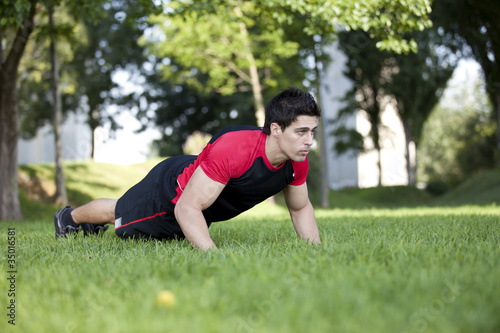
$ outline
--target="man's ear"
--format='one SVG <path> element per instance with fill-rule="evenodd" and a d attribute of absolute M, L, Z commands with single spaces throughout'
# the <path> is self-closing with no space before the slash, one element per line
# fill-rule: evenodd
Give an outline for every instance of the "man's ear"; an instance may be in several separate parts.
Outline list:
<path fill-rule="evenodd" d="M 281 134 L 281 128 L 278 123 L 274 122 L 275 123 L 271 123 L 270 128 L 270 134 L 277 137 L 278 136 Z"/>

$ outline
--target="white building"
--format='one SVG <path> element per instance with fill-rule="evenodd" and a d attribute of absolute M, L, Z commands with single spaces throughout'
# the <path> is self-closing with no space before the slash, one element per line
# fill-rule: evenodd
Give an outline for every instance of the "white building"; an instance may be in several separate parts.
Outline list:
<path fill-rule="evenodd" d="M 69 113 L 63 124 L 62 131 L 63 159 L 68 160 L 85 160 L 90 158 L 91 152 L 91 132 L 89 127 L 86 123 L 86 116 L 82 114 Z M 52 126 L 47 124 L 38 130 L 37 134 L 33 139 L 29 140 L 20 139 L 18 145 L 18 164 L 45 163 L 50 163 L 55 162 L 55 141 Z"/>
<path fill-rule="evenodd" d="M 365 146 L 369 150 L 363 154 L 358 154 L 350 152 L 339 156 L 334 150 L 335 139 L 330 134 L 335 126 L 332 122 L 336 120 L 338 113 L 344 106 L 342 101 L 347 91 L 352 88 L 352 82 L 342 74 L 345 69 L 347 58 L 339 48 L 337 42 L 323 50 L 330 54 L 332 60 L 328 67 L 324 70 L 321 85 L 322 108 L 325 128 L 327 151 L 328 180 L 331 188 L 336 189 L 348 187 L 372 187 L 378 184 L 379 171 L 377 165 L 378 155 L 375 149 L 369 149 L 375 147 L 370 139 L 365 139 Z M 397 185 L 407 185 L 407 179 L 405 153 L 405 139 L 403 127 L 395 108 L 388 102 L 386 107 L 381 116 L 382 125 L 381 134 L 381 144 L 382 185 L 386 186 Z M 347 128 L 355 129 L 366 137 L 370 130 L 370 124 L 364 111 L 360 110 L 355 114 L 342 120 Z"/>

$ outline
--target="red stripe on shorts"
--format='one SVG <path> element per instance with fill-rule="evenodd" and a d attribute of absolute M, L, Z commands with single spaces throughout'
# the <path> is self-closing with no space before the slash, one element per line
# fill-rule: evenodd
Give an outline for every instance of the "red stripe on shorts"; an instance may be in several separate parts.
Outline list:
<path fill-rule="evenodd" d="M 139 222 L 150 219 L 157 217 L 157 216 L 167 214 L 167 212 L 159 212 L 161 213 L 157 213 L 152 216 L 147 217 L 130 222 L 115 229 L 116 230 L 121 228 L 125 226 L 126 226 Z"/>

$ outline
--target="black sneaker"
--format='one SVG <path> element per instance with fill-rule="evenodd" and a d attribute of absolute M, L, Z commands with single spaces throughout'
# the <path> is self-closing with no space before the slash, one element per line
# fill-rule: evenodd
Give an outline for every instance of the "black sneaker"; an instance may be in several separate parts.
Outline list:
<path fill-rule="evenodd" d="M 61 237 L 65 237 L 69 233 L 75 233 L 81 230 L 82 229 L 80 226 L 76 227 L 68 225 L 65 225 L 61 217 L 68 210 L 72 207 L 68 206 L 67 207 L 60 209 L 56 212 L 54 216 L 55 234 L 56 239 Z"/>
<path fill-rule="evenodd" d="M 80 225 L 84 232 L 84 236 L 95 234 L 99 234 L 100 232 L 104 232 L 110 227 L 107 225 L 101 225 L 86 223 Z"/>

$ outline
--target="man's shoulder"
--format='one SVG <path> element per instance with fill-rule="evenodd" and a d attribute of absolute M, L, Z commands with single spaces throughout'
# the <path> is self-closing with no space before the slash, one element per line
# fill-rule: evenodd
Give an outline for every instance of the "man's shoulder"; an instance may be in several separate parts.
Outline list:
<path fill-rule="evenodd" d="M 220 138 L 228 134 L 231 136 L 235 136 L 242 137 L 247 135 L 251 137 L 259 136 L 262 132 L 262 127 L 253 126 L 249 125 L 236 125 L 232 126 L 225 127 L 218 131 L 212 138 L 209 143 L 212 144 Z"/>

